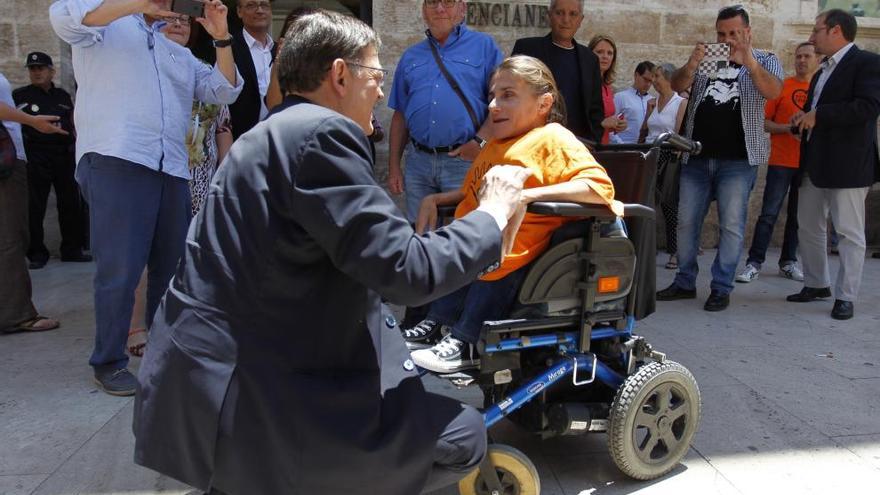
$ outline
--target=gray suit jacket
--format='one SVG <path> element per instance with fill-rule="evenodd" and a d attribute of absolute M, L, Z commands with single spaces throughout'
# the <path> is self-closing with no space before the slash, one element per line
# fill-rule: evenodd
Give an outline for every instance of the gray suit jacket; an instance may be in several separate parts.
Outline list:
<path fill-rule="evenodd" d="M 499 261 L 502 235 L 491 216 L 477 211 L 434 233 L 418 236 L 390 198 L 372 177 L 369 142 L 357 124 L 333 111 L 294 97 L 284 109 L 238 140 L 213 181 L 206 203 L 190 228 L 185 255 L 152 324 L 150 347 L 141 365 L 135 409 L 136 462 L 204 490 L 211 486 L 229 494 L 416 494 L 422 489 L 432 464 L 434 448 L 442 428 L 429 424 L 426 395 L 398 329 L 389 327 L 380 303 L 380 296 L 398 304 L 418 305 L 462 287 Z"/>

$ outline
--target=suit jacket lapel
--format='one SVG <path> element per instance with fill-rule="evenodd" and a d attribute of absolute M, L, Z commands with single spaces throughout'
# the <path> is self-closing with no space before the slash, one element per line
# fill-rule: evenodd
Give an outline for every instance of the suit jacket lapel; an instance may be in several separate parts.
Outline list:
<path fill-rule="evenodd" d="M 857 55 L 859 48 L 855 45 L 853 45 L 835 67 L 833 71 L 826 81 L 819 97 L 821 101 L 824 96 L 829 94 L 829 88 L 838 80 L 843 69 L 853 62 Z"/>

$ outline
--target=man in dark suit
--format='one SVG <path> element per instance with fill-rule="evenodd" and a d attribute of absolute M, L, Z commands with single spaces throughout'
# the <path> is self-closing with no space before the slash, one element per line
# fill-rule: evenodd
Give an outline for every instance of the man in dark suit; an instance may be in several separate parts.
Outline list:
<path fill-rule="evenodd" d="M 799 191 L 798 214 L 799 236 L 804 272 L 804 287 L 799 293 L 788 296 L 787 301 L 806 302 L 831 296 L 826 247 L 826 222 L 829 212 L 840 239 L 838 246 L 840 263 L 834 290 L 835 300 L 831 317 L 842 320 L 852 318 L 861 280 L 866 248 L 865 229 L 865 201 L 871 185 L 880 178 L 880 163 L 876 151 L 876 124 L 880 109 L 880 55 L 859 49 L 854 43 L 858 24 L 852 14 L 833 8 L 817 16 L 810 41 L 814 43 L 817 53 L 827 57 L 811 81 L 804 113 L 795 116 L 793 122 L 802 131 L 800 167 L 805 174 Z"/>
<path fill-rule="evenodd" d="M 418 236 L 385 191 L 373 179 L 368 138 L 373 107 L 381 98 L 385 70 L 379 67 L 377 34 L 360 20 L 320 10 L 297 20 L 279 56 L 279 77 L 288 96 L 279 111 L 233 146 L 190 233 L 186 252 L 154 321 L 149 347 L 140 368 L 134 423 L 136 462 L 213 494 L 415 494 L 457 482 L 481 462 L 487 435 L 479 412 L 452 399 L 426 392 L 393 319 L 382 312 L 380 297 L 399 304 L 419 304 L 454 291 L 499 265 L 502 231 L 519 202 L 525 175 L 520 167 L 503 167 L 485 180 L 479 210 L 433 233 Z"/>
<path fill-rule="evenodd" d="M 604 115 L 601 88 L 602 82 L 597 58 L 590 49 L 576 42 L 574 38 L 584 18 L 582 0 L 552 0 L 550 4 L 549 20 L 552 32 L 544 37 L 523 38 L 516 41 L 512 53 L 533 56 L 546 64 L 553 74 L 566 105 L 567 113 L 566 127 L 576 135 L 597 142 L 601 140 L 603 132 L 601 125 Z"/>
<path fill-rule="evenodd" d="M 275 44 L 270 34 L 272 18 L 272 4 L 270 0 L 237 0 L 237 14 L 242 23 L 241 31 L 234 30 L 232 48 L 235 61 L 244 82 L 244 87 L 236 102 L 229 106 L 233 136 L 236 140 L 268 115 L 268 111 L 264 101 L 270 81 L 271 66 L 275 56 Z"/>

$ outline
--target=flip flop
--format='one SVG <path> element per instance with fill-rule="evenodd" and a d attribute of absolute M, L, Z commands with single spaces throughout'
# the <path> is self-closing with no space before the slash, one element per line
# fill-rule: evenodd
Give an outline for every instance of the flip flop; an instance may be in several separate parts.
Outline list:
<path fill-rule="evenodd" d="M 144 328 L 139 328 L 135 329 L 130 329 L 128 333 L 127 348 L 130 355 L 136 357 L 143 357 L 147 341 L 147 330 Z"/>
<path fill-rule="evenodd" d="M 3 332 L 6 333 L 29 332 L 39 332 L 52 330 L 60 327 L 60 323 L 59 321 L 42 316 L 38 316 L 36 317 L 16 325 Z"/>

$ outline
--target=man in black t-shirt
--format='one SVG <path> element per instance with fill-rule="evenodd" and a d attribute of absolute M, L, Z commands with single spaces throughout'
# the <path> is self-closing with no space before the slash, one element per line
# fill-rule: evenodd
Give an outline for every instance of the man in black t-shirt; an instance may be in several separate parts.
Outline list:
<path fill-rule="evenodd" d="M 574 37 L 584 19 L 582 0 L 551 0 L 549 18 L 551 33 L 544 37 L 524 38 L 517 40 L 511 55 L 526 55 L 534 57 L 545 63 L 551 71 L 565 102 L 567 113 L 566 127 L 576 135 L 596 142 L 600 141 L 603 134 L 601 125 L 604 115 L 601 92 L 601 78 L 597 57 L 587 47 L 576 42 Z"/>
<path fill-rule="evenodd" d="M 703 221 L 711 201 L 717 200 L 719 219 L 719 245 L 712 269 L 711 292 L 704 306 L 706 311 L 721 311 L 728 307 L 738 261 L 742 252 L 749 196 L 755 181 L 758 166 L 767 163 L 769 156 L 769 140 L 764 130 L 764 105 L 767 99 L 777 98 L 782 89 L 782 69 L 777 57 L 771 53 L 752 48 L 748 13 L 741 5 L 720 9 L 716 22 L 717 42 L 730 46 L 729 61 L 720 61 L 716 75 L 700 74 L 697 70 L 706 55 L 707 44 L 698 42 L 686 65 L 674 72 L 671 83 L 674 91 L 689 90 L 694 101 L 687 113 L 684 135 L 703 143 L 702 154 L 693 157 L 683 156 L 681 169 L 678 229 L 677 233 L 679 269 L 674 282 L 667 288 L 656 293 L 658 301 L 696 298 L 697 256 Z"/>

